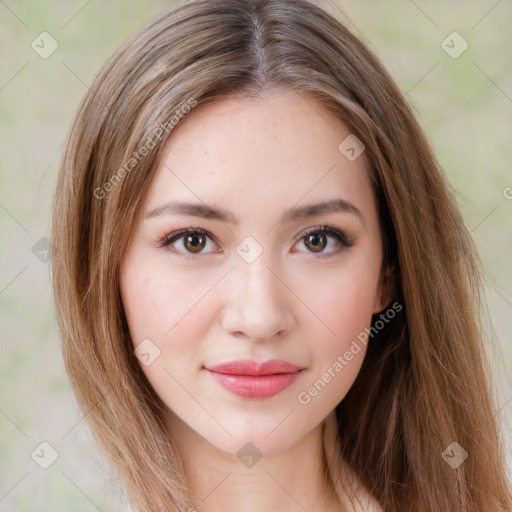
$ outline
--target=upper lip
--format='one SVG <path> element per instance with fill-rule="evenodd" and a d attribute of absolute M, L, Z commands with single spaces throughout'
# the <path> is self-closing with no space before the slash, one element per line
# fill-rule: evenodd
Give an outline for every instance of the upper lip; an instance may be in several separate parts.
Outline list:
<path fill-rule="evenodd" d="M 303 369 L 303 368 L 283 360 L 274 359 L 263 362 L 259 362 L 247 359 L 241 359 L 239 360 L 235 360 L 213 366 L 206 367 L 206 369 L 219 373 L 238 375 L 247 375 L 252 376 L 267 375 L 285 373 L 296 373 Z"/>

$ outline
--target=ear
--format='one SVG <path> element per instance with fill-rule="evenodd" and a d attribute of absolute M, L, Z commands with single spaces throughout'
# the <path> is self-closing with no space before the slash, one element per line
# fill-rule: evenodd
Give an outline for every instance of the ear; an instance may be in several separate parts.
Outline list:
<path fill-rule="evenodd" d="M 373 314 L 379 313 L 388 307 L 394 295 L 396 283 L 395 272 L 395 266 L 391 265 L 382 269 L 375 297 Z"/>

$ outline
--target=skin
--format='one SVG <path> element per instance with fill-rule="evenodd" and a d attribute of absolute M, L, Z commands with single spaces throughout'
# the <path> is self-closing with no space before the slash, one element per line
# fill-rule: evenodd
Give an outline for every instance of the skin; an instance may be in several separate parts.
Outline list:
<path fill-rule="evenodd" d="M 326 372 L 371 322 L 371 315 L 385 309 L 389 293 L 381 273 L 382 251 L 377 205 L 365 166 L 364 154 L 351 162 L 337 148 L 351 131 L 313 97 L 276 89 L 254 98 L 232 97 L 193 110 L 171 133 L 143 206 L 142 213 L 121 265 L 121 292 L 134 348 L 147 338 L 161 352 L 149 366 L 140 364 L 150 383 L 166 407 L 165 422 L 183 457 L 189 487 L 201 511 L 315 511 L 340 509 L 338 498 L 324 472 L 323 434 L 325 422 L 353 384 L 365 356 L 365 345 L 307 405 L 296 398 Z M 244 398 L 231 393 L 216 383 L 204 367 L 241 358 L 257 360 L 283 359 L 304 368 L 292 385 L 270 398 Z M 146 218 L 146 214 L 170 201 L 187 201 L 221 207 L 239 218 L 237 223 L 168 212 Z M 287 209 L 339 198 L 351 202 L 360 212 L 362 217 L 350 211 L 324 213 L 287 222 L 279 221 Z M 157 243 L 162 237 L 180 229 L 194 227 L 211 232 L 193 245 L 182 238 L 165 248 Z M 304 230 L 327 225 L 344 233 L 354 246 L 343 248 L 332 235 L 317 229 L 317 238 L 308 245 Z M 249 468 L 235 455 L 247 443 L 254 445 L 263 458 Z M 259 246 L 263 252 L 250 264 L 236 252 L 237 247 L 252 251 Z"/>

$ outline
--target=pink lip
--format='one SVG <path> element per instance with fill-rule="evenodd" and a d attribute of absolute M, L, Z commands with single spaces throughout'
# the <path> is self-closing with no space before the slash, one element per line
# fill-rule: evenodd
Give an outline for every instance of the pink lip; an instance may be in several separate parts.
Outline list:
<path fill-rule="evenodd" d="M 237 395 L 252 398 L 264 398 L 273 396 L 292 384 L 298 375 L 302 368 L 282 360 L 278 360 L 274 359 L 261 363 L 255 361 L 244 359 L 221 364 L 206 368 L 214 380 L 220 384 L 223 388 Z"/>

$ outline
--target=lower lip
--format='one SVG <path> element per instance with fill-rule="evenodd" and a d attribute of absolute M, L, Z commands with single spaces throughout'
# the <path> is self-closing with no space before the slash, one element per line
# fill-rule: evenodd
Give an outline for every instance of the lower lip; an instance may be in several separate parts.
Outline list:
<path fill-rule="evenodd" d="M 273 396 L 277 394 L 292 384 L 299 374 L 299 372 L 254 376 L 226 374 L 215 372 L 208 370 L 213 379 L 221 385 L 225 389 L 237 395 L 252 398 L 265 398 Z"/>

